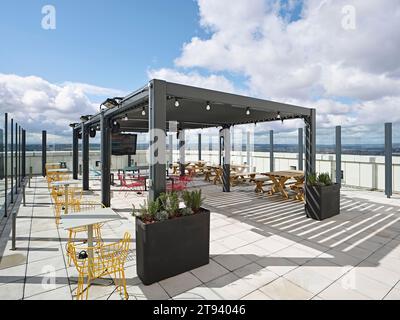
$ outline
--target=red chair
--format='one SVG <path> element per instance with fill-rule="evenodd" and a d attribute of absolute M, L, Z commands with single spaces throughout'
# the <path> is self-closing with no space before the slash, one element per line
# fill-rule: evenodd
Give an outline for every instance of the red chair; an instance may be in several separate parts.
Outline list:
<path fill-rule="evenodd" d="M 125 196 L 126 198 L 130 190 L 131 191 L 136 191 L 139 195 L 143 195 L 143 193 L 145 190 L 145 188 L 144 179 L 136 180 L 132 180 L 132 182 L 128 183 L 125 178 L 121 175 L 119 173 L 118 178 L 121 182 L 121 186 L 120 191 L 126 190 Z"/>
<path fill-rule="evenodd" d="M 175 176 L 174 181 L 171 181 L 171 183 L 168 183 L 166 187 L 168 193 L 169 192 L 178 192 L 183 191 L 187 189 L 187 182 L 185 181 L 183 181 L 178 178 L 178 180 Z"/>

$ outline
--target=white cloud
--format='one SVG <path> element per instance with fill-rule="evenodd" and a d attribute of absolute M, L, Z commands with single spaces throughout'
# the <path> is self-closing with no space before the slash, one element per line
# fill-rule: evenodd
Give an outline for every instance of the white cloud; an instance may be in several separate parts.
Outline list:
<path fill-rule="evenodd" d="M 213 87 L 212 77 L 218 77 L 216 88 L 227 86 L 231 89 L 235 89 L 234 84 L 220 74 L 237 73 L 246 80 L 247 92 L 260 97 L 317 108 L 319 125 L 326 127 L 338 125 L 351 126 L 358 124 L 368 124 L 389 121 L 399 121 L 400 75 L 400 2 L 396 0 L 304 0 L 302 13 L 297 21 L 287 20 L 288 12 L 282 16 L 282 11 L 295 7 L 298 1 L 285 2 L 276 0 L 198 0 L 201 27 L 208 31 L 208 36 L 203 38 L 195 37 L 183 45 L 181 55 L 175 59 L 175 69 L 152 70 L 151 75 L 162 75 L 201 85 L 202 81 Z M 348 5 L 355 7 L 355 30 L 349 30 L 343 27 L 343 7 Z M 212 75 L 199 80 L 199 74 L 196 70 L 206 70 Z"/>
<path fill-rule="evenodd" d="M 0 74 L 0 111 L 10 113 L 9 117 L 14 119 L 26 129 L 29 134 L 28 138 L 33 139 L 37 138 L 35 135 L 42 130 L 48 130 L 49 134 L 49 138 L 59 137 L 60 141 L 66 141 L 70 142 L 71 138 L 69 123 L 78 122 L 81 115 L 86 114 L 93 114 L 98 112 L 99 104 L 105 96 L 123 95 L 120 91 L 106 88 L 97 87 L 92 85 L 79 83 L 73 83 L 53 84 L 41 78 L 32 76 L 24 77 L 7 74 Z M 98 99 L 96 103 L 91 98 Z"/>

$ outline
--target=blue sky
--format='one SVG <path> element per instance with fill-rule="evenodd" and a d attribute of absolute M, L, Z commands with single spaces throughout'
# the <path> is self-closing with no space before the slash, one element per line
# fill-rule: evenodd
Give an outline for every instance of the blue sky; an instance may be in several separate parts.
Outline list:
<path fill-rule="evenodd" d="M 53 83 L 61 83 L 65 81 L 88 83 L 95 85 L 130 91 L 144 84 L 147 79 L 147 68 L 171 67 L 175 58 L 179 55 L 183 43 L 189 42 L 192 37 L 203 33 L 198 24 L 198 6 L 193 0 L 167 0 L 143 1 L 115 0 L 111 1 L 99 0 L 90 0 L 80 1 L 76 0 L 62 1 L 15 0 L 1 2 L 0 19 L 0 37 L 7 46 L 3 46 L 0 61 L 0 72 L 17 74 L 22 76 L 33 75 L 40 76 Z M 46 4 L 55 5 L 57 16 L 57 30 L 42 30 L 41 25 L 42 16 L 41 9 Z"/>
<path fill-rule="evenodd" d="M 147 1 L 129 0 L 1 0 L 0 5 L 0 37 L 2 45 L 0 56 L 0 110 L 20 120 L 29 131 L 38 133 L 45 128 L 70 141 L 70 129 L 64 124 L 76 121 L 81 114 L 90 114 L 97 111 L 99 104 L 105 97 L 128 93 L 145 84 L 151 77 L 219 90 L 240 93 L 317 109 L 317 125 L 322 128 L 333 128 L 337 125 L 354 129 L 355 139 L 379 141 L 383 123 L 389 120 L 400 123 L 400 59 L 400 2 L 396 0 L 241 0 L 160 0 Z M 303 123 L 298 121 L 257 125 L 257 131 L 267 137 L 270 129 L 286 132 L 289 139 Z M 42 28 L 42 7 L 50 4 L 56 8 L 56 29 L 49 31 Z"/>

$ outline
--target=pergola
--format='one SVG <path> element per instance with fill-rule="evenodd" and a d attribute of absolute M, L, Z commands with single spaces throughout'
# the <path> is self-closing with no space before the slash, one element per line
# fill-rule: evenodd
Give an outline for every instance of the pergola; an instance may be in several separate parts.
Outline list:
<path fill-rule="evenodd" d="M 305 149 L 305 177 L 315 172 L 315 163 L 316 141 L 315 137 L 316 123 L 316 111 L 313 109 L 206 89 L 153 79 L 144 87 L 123 98 L 108 99 L 103 105 L 109 107 L 93 116 L 85 116 L 81 118 L 82 123 L 73 125 L 73 171 L 74 179 L 78 179 L 78 137 L 82 135 L 82 152 L 83 164 L 82 169 L 84 190 L 89 190 L 89 144 L 90 132 L 95 130 L 101 132 L 101 199 L 104 206 L 110 207 L 111 135 L 113 126 L 118 125 L 120 132 L 150 132 L 150 156 L 149 199 L 153 200 L 166 190 L 166 136 L 169 131 L 178 130 L 181 150 L 180 161 L 183 166 L 184 158 L 185 130 L 215 127 L 221 128 L 222 153 L 224 174 L 223 185 L 224 192 L 230 192 L 230 128 L 235 125 L 277 121 L 292 119 L 303 119 L 305 123 L 305 134 L 306 138 Z M 177 123 L 177 128 L 172 127 L 171 123 Z M 130 120 L 121 121 L 125 117 Z"/>

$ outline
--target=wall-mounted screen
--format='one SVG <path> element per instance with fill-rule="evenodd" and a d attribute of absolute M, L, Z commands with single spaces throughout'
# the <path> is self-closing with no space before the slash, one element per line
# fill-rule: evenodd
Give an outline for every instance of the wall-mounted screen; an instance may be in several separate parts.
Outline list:
<path fill-rule="evenodd" d="M 137 135 L 135 134 L 126 134 L 114 133 L 116 134 L 112 134 L 112 155 L 120 156 L 129 155 L 136 155 L 137 143 Z"/>

